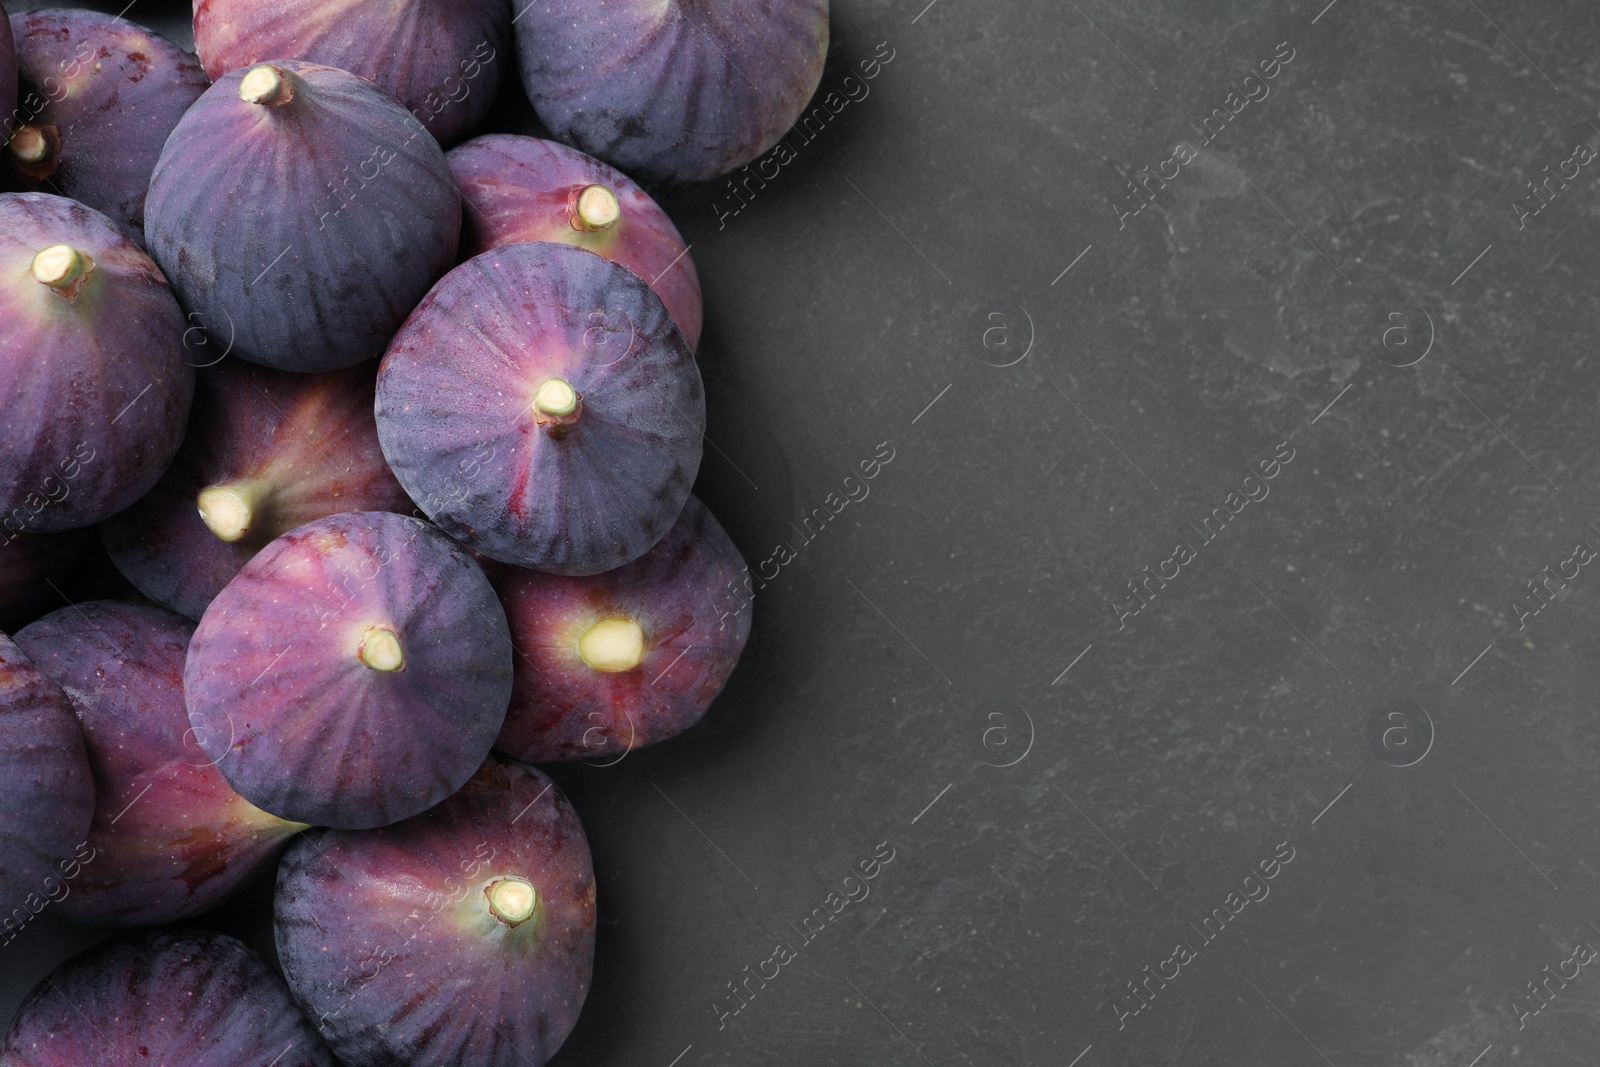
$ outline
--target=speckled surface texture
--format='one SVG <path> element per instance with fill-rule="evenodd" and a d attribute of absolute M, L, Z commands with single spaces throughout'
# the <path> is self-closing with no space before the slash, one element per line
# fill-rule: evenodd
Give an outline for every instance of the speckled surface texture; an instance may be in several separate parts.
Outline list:
<path fill-rule="evenodd" d="M 1600 13 L 1579 0 L 1118 0 L 836 0 L 828 75 L 837 114 L 797 132 L 736 199 L 725 183 L 660 194 L 693 250 L 705 290 L 709 444 L 697 489 L 765 580 L 745 661 L 700 728 L 610 767 L 556 769 L 593 838 L 601 919 L 594 991 L 559 1065 L 1222 1065 L 1471 1067 L 1592 1065 L 1600 1055 L 1600 835 L 1595 688 L 1600 679 L 1600 364 L 1591 359 L 1600 248 Z M 82 936 L 43 922 L 0 956 L 5 1010 Z M 255 890 L 212 924 L 265 943 L 266 889 Z M 183 8 L 141 0 L 128 16 L 181 27 Z M 529 129 L 506 102 L 494 128 Z M 832 513 L 852 483 L 870 491 Z"/>

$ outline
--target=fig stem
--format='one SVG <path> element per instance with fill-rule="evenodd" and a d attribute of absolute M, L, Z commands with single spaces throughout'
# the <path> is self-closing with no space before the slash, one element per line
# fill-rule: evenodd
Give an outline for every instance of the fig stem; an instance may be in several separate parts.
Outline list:
<path fill-rule="evenodd" d="M 637 667 L 644 657 L 644 632 L 635 620 L 624 618 L 608 618 L 596 623 L 584 632 L 579 641 L 579 655 L 591 669 L 608 673 L 621 673 Z"/>
<path fill-rule="evenodd" d="M 392 629 L 385 626 L 372 626 L 364 633 L 359 652 L 359 658 L 368 668 L 385 673 L 396 672 L 404 667 L 404 652 L 398 636 Z"/>
<path fill-rule="evenodd" d="M 30 125 L 23 125 L 17 129 L 10 142 L 10 150 L 17 159 L 25 164 L 36 165 L 45 161 L 49 153 L 49 142 L 43 132 L 37 127 Z"/>
<path fill-rule="evenodd" d="M 620 205 L 614 192 L 606 186 L 597 184 L 585 187 L 578 195 L 573 210 L 572 225 L 575 230 L 592 232 L 609 228 L 617 222 L 621 214 Z"/>
<path fill-rule="evenodd" d="M 247 535 L 259 519 L 266 494 L 261 483 L 242 481 L 215 485 L 202 490 L 197 497 L 198 509 L 203 522 L 219 539 L 230 543 L 238 541 Z"/>
<path fill-rule="evenodd" d="M 570 383 L 560 378 L 553 378 L 544 382 L 539 388 L 535 396 L 533 405 L 536 410 L 544 415 L 558 418 L 571 415 L 575 412 L 578 402 L 578 395 Z"/>
<path fill-rule="evenodd" d="M 501 922 L 513 927 L 533 917 L 539 902 L 537 890 L 529 881 L 518 877 L 508 877 L 495 880 L 485 890 L 490 912 Z"/>
<path fill-rule="evenodd" d="M 280 69 L 270 64 L 263 64 L 253 68 L 245 74 L 240 83 L 238 92 L 241 99 L 248 103 L 270 106 L 276 106 L 287 103 L 294 98 L 293 87 Z"/>
<path fill-rule="evenodd" d="M 69 297 L 75 296 L 80 282 L 94 269 L 94 262 L 89 256 L 66 244 L 59 244 L 43 249 L 34 256 L 31 266 L 32 275 L 38 282 L 62 292 Z"/>

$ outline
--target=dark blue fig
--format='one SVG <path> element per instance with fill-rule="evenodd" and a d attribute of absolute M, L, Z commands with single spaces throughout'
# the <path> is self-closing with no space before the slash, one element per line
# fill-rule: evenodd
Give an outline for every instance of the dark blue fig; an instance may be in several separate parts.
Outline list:
<path fill-rule="evenodd" d="M 0 942 L 1 946 L 36 914 L 71 891 L 69 875 L 84 854 L 76 851 L 86 840 L 95 807 L 94 786 L 83 737 L 67 695 L 5 635 L 0 633 L 0 813 Z"/>
<path fill-rule="evenodd" d="M 737 168 L 766 153 L 796 120 L 820 83 L 829 40 L 828 0 L 531 0 L 515 21 L 522 82 L 541 120 L 557 137 L 632 174 L 660 180 L 704 181 Z"/>
<path fill-rule="evenodd" d="M 207 911 L 270 865 L 289 837 L 302 828 L 253 807 L 233 791 L 200 748 L 185 714 L 182 686 L 183 661 L 193 627 L 188 620 L 159 608 L 107 601 L 82 603 L 53 612 L 19 631 L 13 639 L 23 652 L 67 694 L 79 719 L 95 783 L 95 812 L 88 839 L 91 854 L 70 882 L 70 893 L 51 908 L 72 921 L 101 926 L 133 926 L 177 921 Z"/>
<path fill-rule="evenodd" d="M 231 936 L 211 932 L 164 930 L 121 938 L 92 948 L 58 966 L 23 1002 L 0 1049 L 0 1063 L 8 1067 L 78 1067 L 147 1064 L 151 1067 L 335 1067 L 335 1060 L 291 998 L 282 980 L 259 955 Z"/>
<path fill-rule="evenodd" d="M 674 736 L 698 722 L 735 669 L 751 629 L 747 565 L 720 525 L 701 501 L 691 496 L 673 529 L 644 556 L 615 570 L 588 577 L 557 576 L 498 564 L 487 570 L 506 610 L 515 649 L 516 684 L 497 748 L 519 760 L 537 762 L 606 758 Z"/>
<path fill-rule="evenodd" d="M 44 107 L 11 137 L 6 160 L 18 189 L 60 193 L 107 214 L 137 242 L 143 245 L 144 203 L 152 170 L 173 127 L 210 84 L 196 59 L 162 37 L 123 18 L 90 10 L 47 10 L 18 14 L 12 18 L 22 86 L 44 100 Z"/>
<path fill-rule="evenodd" d="M 92 537 L 92 530 L 81 529 L 50 534 L 20 535 L 0 534 L 0 629 L 13 630 L 29 622 L 48 608 L 61 605 L 68 582 L 68 574 L 82 556 Z"/>
<path fill-rule="evenodd" d="M 189 652 L 184 678 L 189 714 L 200 744 L 239 793 L 267 811 L 301 822 L 355 829 L 387 825 L 432 807 L 466 782 L 489 752 L 503 721 L 512 685 L 511 649 L 505 616 L 485 576 L 470 555 L 431 525 L 413 517 L 373 512 L 336 515 L 306 524 L 275 540 L 247 563 L 205 610 Z"/>
<path fill-rule="evenodd" d="M 298 375 L 231 360 L 200 371 L 189 430 L 179 454 L 150 493 L 102 526 L 104 544 L 119 569 L 147 598 L 195 619 L 247 561 L 275 538 L 309 521 L 345 511 L 411 511 L 413 506 L 392 475 L 379 448 L 373 412 L 375 365 L 366 364 L 323 375 Z"/>
<path fill-rule="evenodd" d="M 543 1067 L 573 1029 L 591 980 L 596 913 L 594 875 L 584 830 L 566 798 L 545 775 L 530 767 L 491 760 L 457 793 L 434 809 L 394 826 L 368 832 L 312 831 L 287 852 L 279 871 L 274 909 L 278 956 L 293 994 L 341 1060 L 365 1067 Z"/>
<path fill-rule="evenodd" d="M 427 131 L 398 104 L 364 79 L 338 69 L 292 60 L 276 60 L 223 76 L 189 109 L 168 139 L 152 177 L 146 204 L 146 240 L 192 318 L 237 357 L 285 370 L 311 372 L 338 370 L 379 354 L 408 313 L 454 260 L 459 238 L 460 205 L 443 152 Z"/>
<path fill-rule="evenodd" d="M 20 532 L 47 532 L 91 525 L 133 503 L 153 486 L 179 447 L 194 387 L 194 369 L 184 361 L 185 319 L 158 266 L 103 215 L 71 200 L 47 194 L 0 194 L 0 542 Z"/>
<path fill-rule="evenodd" d="M 380 443 L 402 487 L 448 533 L 490 558 L 556 573 L 593 574 L 618 567 L 642 555 L 666 533 L 681 512 L 700 462 L 705 419 L 704 390 L 694 357 L 659 298 L 637 275 L 592 253 L 560 243 L 514 244 L 484 253 L 457 267 L 430 292 L 395 338 L 380 368 L 376 409 Z"/>
<path fill-rule="evenodd" d="M 462 259 L 503 245 L 534 241 L 552 241 L 580 247 L 617 262 L 647 281 L 666 305 L 692 350 L 698 346 L 703 318 L 701 287 L 694 263 L 679 232 L 662 208 L 632 180 L 608 165 L 557 142 L 513 134 L 493 134 L 476 138 L 450 151 L 447 158 L 466 204 Z"/>
<path fill-rule="evenodd" d="M 377 5 L 361 0 L 193 0 L 196 51 L 211 77 L 278 57 L 297 59 L 339 68 L 359 75 L 402 103 L 441 143 L 452 144 L 483 119 L 493 102 L 506 66 L 512 63 L 511 8 L 507 0 L 395 0 Z"/>

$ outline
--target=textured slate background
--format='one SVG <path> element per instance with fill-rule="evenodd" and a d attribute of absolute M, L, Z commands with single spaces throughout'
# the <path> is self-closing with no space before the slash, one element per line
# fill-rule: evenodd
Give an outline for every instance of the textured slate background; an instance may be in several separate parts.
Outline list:
<path fill-rule="evenodd" d="M 828 90 L 877 51 L 894 59 L 735 216 L 726 187 L 663 191 L 705 281 L 711 442 L 699 488 L 756 566 L 786 541 L 795 554 L 761 594 L 747 658 L 701 729 L 609 768 L 559 771 L 593 836 L 603 915 L 595 988 L 560 1064 L 1307 1065 L 1592 1065 L 1600 1053 L 1600 976 L 1585 968 L 1538 1014 L 1520 1018 L 1511 999 L 1583 945 L 1599 946 L 1595 566 L 1536 601 L 1527 585 L 1600 540 L 1600 370 L 1593 353 L 1600 161 L 1588 164 L 1534 217 L 1527 183 L 1600 140 L 1600 14 L 1579 0 L 1294 0 L 836 0 Z M 0 956 L 3 1010 L 89 935 L 42 922 Z M 886 441 L 896 457 L 812 543 L 795 527 Z M 886 841 L 895 858 L 812 942 L 795 927 Z M 1279 48 L 1293 60 L 1206 146 L 1195 128 Z M 1186 529 L 1239 492 L 1260 460 L 1294 454 L 1210 544 Z M 1264 860 L 1294 854 L 1212 942 L 1194 929 Z M 1195 957 L 1120 1029 L 1114 998 L 1169 957 L 1187 939 Z M 1181 142 L 1199 153 L 1135 215 L 1125 183 Z M 1127 583 L 1161 567 L 1183 537 L 1196 555 L 1134 618 Z M 270 948 L 263 886 L 214 921 Z M 784 938 L 796 954 L 736 1015 L 730 985 L 760 967 Z M 188 44 L 184 5 L 138 0 L 129 13 Z M 514 89 L 496 123 L 528 130 Z"/>

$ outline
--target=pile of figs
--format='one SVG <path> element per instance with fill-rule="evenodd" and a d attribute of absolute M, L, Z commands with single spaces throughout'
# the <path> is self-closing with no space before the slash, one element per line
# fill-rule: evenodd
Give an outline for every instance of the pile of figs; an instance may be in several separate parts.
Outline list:
<path fill-rule="evenodd" d="M 744 559 L 696 496 L 706 397 L 695 355 L 703 320 L 700 283 L 683 237 L 646 188 L 707 180 L 749 163 L 774 145 L 816 91 L 829 42 L 825 0 L 482 0 L 193 0 L 194 55 L 122 16 L 61 9 L 0 16 L 0 763 L 0 952 L 44 912 L 118 935 L 59 966 L 26 1000 L 0 1043 L 0 1067 L 146 1063 L 166 1065 L 543 1065 L 574 1028 L 592 978 L 597 887 L 582 823 L 562 790 L 534 764 L 585 761 L 598 769 L 695 726 L 729 678 L 749 636 Z M 187 923 L 253 884 L 271 889 L 274 952 Z M 514 64 L 545 138 L 483 130 Z"/>

